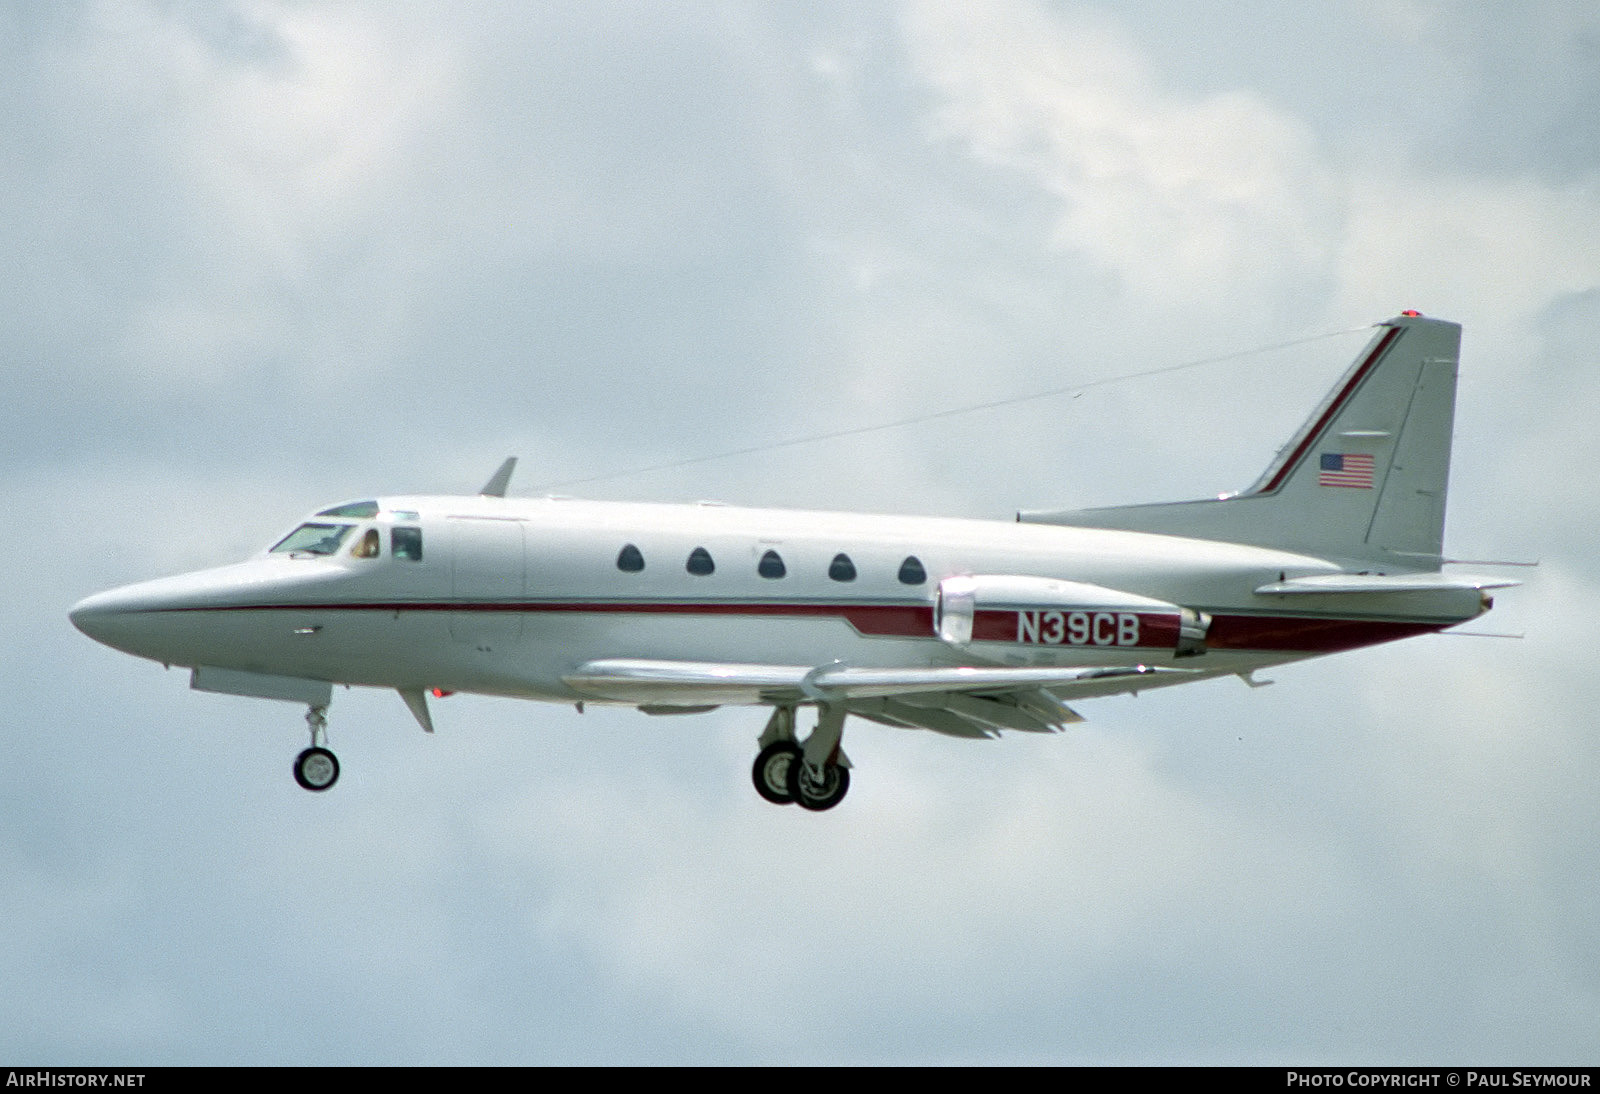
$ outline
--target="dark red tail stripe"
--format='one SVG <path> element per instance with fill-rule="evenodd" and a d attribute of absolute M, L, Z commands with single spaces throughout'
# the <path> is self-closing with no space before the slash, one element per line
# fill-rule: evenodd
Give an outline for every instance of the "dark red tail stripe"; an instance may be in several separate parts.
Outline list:
<path fill-rule="evenodd" d="M 1333 418 L 1343 407 L 1401 333 L 1401 328 L 1391 327 L 1359 367 L 1313 426 L 1300 441 L 1289 458 L 1274 475 L 1272 479 L 1259 493 L 1272 493 L 1279 488 L 1325 430 Z"/>
<path fill-rule="evenodd" d="M 1206 640 L 1207 649 L 1219 650 L 1268 651 L 1331 653 L 1378 644 L 1442 630 L 1453 624 L 1442 622 L 1408 622 L 1224 615 L 1214 616 Z"/>

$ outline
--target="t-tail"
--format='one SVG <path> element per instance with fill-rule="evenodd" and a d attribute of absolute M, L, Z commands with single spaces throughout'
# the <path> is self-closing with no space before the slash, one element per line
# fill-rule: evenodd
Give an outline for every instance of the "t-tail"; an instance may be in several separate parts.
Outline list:
<path fill-rule="evenodd" d="M 1359 565 L 1374 563 L 1403 570 L 1438 570 L 1441 563 L 1461 326 L 1409 312 L 1380 324 L 1372 341 L 1252 487 L 1240 494 L 1198 501 L 1061 511 L 1028 511 L 1017 514 L 1021 521 L 1148 532 L 1280 548 Z"/>

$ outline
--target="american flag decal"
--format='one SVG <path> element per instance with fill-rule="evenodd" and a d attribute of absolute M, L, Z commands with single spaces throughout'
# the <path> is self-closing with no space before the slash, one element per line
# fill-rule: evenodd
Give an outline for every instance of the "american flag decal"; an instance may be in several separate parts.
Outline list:
<path fill-rule="evenodd" d="M 1374 456 L 1365 454 L 1337 453 L 1322 453 L 1320 457 L 1320 468 L 1317 482 L 1321 486 L 1373 489 Z"/>

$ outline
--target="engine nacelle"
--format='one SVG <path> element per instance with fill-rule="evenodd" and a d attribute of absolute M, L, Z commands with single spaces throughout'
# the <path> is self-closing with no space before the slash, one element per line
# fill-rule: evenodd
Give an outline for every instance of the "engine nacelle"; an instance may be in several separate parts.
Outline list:
<path fill-rule="evenodd" d="M 975 575 L 946 578 L 940 583 L 934 617 L 935 633 L 945 642 L 962 647 L 976 641 L 1032 645 L 1170 651 L 1180 657 L 1203 653 L 1210 616 L 1175 604 L 1102 586 L 1033 576 Z"/>

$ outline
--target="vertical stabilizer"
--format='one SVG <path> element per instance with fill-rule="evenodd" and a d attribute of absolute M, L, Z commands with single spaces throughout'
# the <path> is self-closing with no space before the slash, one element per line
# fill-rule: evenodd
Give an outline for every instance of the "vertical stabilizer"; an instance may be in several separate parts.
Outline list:
<path fill-rule="evenodd" d="M 1381 324 L 1369 345 L 1248 491 L 1230 497 L 1189 502 L 1019 514 L 1024 521 L 1161 533 L 1287 549 L 1329 558 L 1380 561 L 1415 569 L 1437 569 L 1441 558 L 1461 326 L 1408 313 Z"/>

